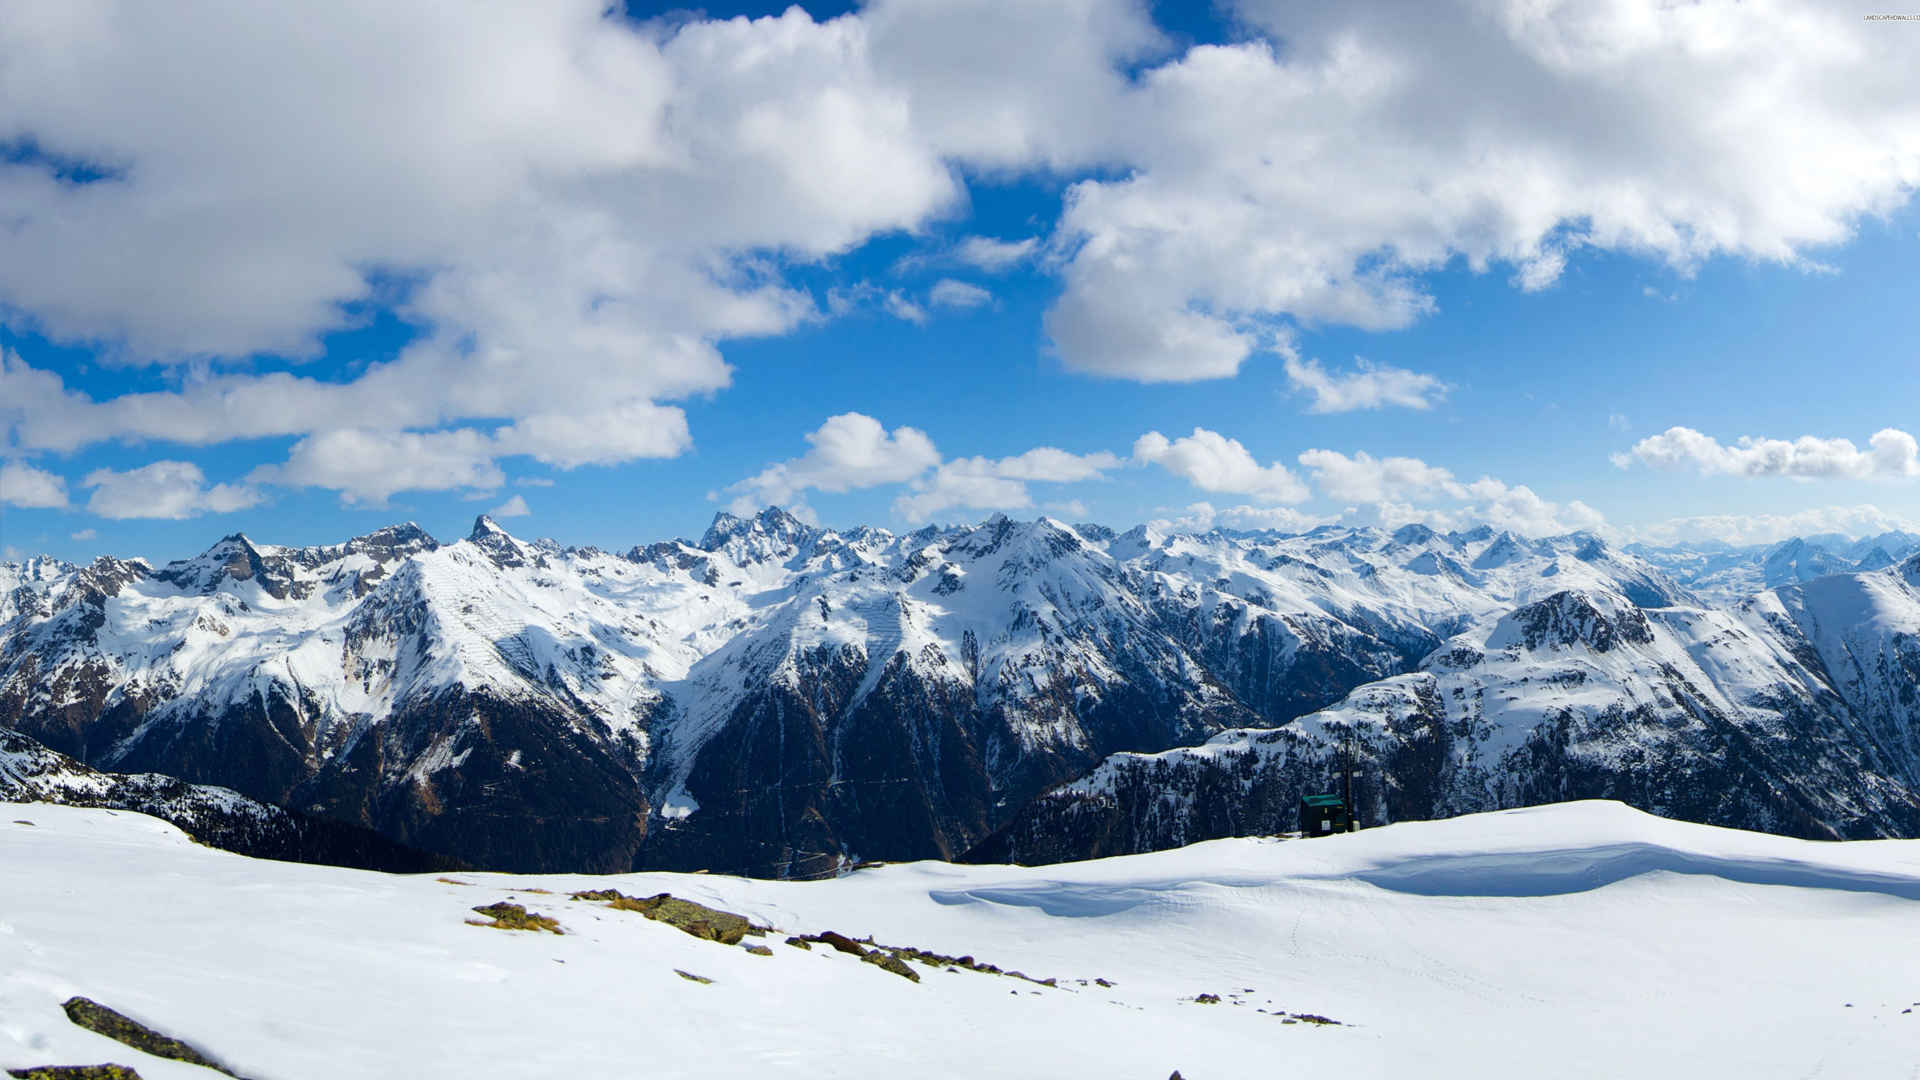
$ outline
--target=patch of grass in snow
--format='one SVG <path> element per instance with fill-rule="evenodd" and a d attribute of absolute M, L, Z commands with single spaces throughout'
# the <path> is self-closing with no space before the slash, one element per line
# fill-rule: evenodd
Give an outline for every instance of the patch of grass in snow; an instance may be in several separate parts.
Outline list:
<path fill-rule="evenodd" d="M 32 1068 L 8 1068 L 5 1073 L 17 1080 L 140 1080 L 140 1074 L 125 1065 L 37 1065 Z"/>
<path fill-rule="evenodd" d="M 192 1045 L 157 1031 L 91 999 L 76 996 L 63 1003 L 62 1007 L 69 1020 L 77 1026 L 157 1057 L 201 1066 L 238 1078 L 238 1074 L 232 1072 Z"/>
<path fill-rule="evenodd" d="M 876 949 L 864 954 L 862 960 L 916 983 L 920 981 L 919 975 L 898 955 Z"/>
<path fill-rule="evenodd" d="M 918 982 L 918 976 L 906 963 L 911 961 L 935 968 L 961 969 L 1019 979 L 1050 988 L 1057 988 L 1057 978 L 1037 979 L 1018 971 L 1004 970 L 993 964 L 978 961 L 972 956 L 949 956 L 910 946 L 883 945 L 875 942 L 872 937 L 857 939 L 829 930 L 817 934 L 789 937 L 786 943 L 805 949 L 812 943 L 825 944 L 840 952 L 861 957 L 865 961 Z"/>
<path fill-rule="evenodd" d="M 493 921 L 468 920 L 468 924 L 504 930 L 545 931 L 560 934 L 566 933 L 555 919 L 538 913 L 529 911 L 521 905 L 508 902 L 495 903 L 471 909 Z"/>
<path fill-rule="evenodd" d="M 674 969 L 675 973 L 684 979 L 698 983 L 705 984 L 710 984 L 714 981 L 710 978 L 679 969 Z"/>
<path fill-rule="evenodd" d="M 738 944 L 748 933 L 764 929 L 754 927 L 746 917 L 663 893 L 647 898 L 631 897 L 612 889 L 579 891 L 571 894 L 572 900 L 602 902 L 615 909 L 637 912 L 652 920 L 672 925 L 692 936 L 729 945 Z"/>

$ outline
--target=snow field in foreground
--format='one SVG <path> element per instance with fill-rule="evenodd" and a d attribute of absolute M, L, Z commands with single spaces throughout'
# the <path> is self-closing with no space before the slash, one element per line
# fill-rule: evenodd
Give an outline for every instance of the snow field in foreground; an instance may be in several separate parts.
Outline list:
<path fill-rule="evenodd" d="M 84 994 L 210 1052 L 254 1080 L 349 1077 L 564 1077 L 625 1072 L 664 1077 L 1142 1077 L 1148 1080 L 1304 1076 L 1335 1068 L 1347 1077 L 1913 1077 L 1920 1053 L 1920 840 L 1822 844 L 1665 821 L 1609 803 L 1588 802 L 1390 827 L 1324 841 L 1222 840 L 1157 854 L 1036 868 L 893 865 L 826 882 L 787 883 L 675 874 L 409 877 L 260 861 L 199 847 L 166 824 L 137 815 L 32 804 L 0 806 L 0 1067 L 121 1061 L 151 1080 L 215 1075 L 148 1057 L 68 1024 L 58 1003 Z M 666 890 L 772 924 L 771 958 L 695 938 L 635 914 L 566 899 L 567 890 L 612 887 L 638 897 Z M 918 984 L 819 945 L 807 952 L 782 944 L 786 934 L 827 930 L 994 963 L 1059 985 L 917 966 Z M 471 907 L 509 898 L 561 920 L 566 937 L 467 926 Z M 1284 1024 L 1273 1012 L 1325 1014 L 1344 1025 Z"/>

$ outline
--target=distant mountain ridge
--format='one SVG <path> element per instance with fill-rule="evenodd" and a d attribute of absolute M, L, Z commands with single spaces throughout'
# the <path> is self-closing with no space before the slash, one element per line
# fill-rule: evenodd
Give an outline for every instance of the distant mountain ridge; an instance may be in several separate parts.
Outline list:
<path fill-rule="evenodd" d="M 1741 546 L 1713 543 L 1680 544 L 1671 546 L 1629 545 L 1627 550 L 1642 557 L 1703 598 L 1718 604 L 1731 604 L 1769 588 L 1808 581 L 1831 574 L 1883 570 L 1920 552 L 1920 534 L 1897 529 L 1857 539 L 1835 534 L 1789 538 L 1773 544 Z"/>
<path fill-rule="evenodd" d="M 1910 777 L 1898 770 L 1913 720 L 1896 687 L 1878 675 L 1842 679 L 1820 648 L 1855 631 L 1826 605 L 1789 600 L 1716 611 L 1649 558 L 1583 533 L 1537 540 L 1499 531 L 1323 527 L 1304 534 L 1168 532 L 994 517 L 977 525 L 912 531 L 819 529 L 772 508 L 748 519 L 721 513 L 701 539 L 640 544 L 621 554 L 518 539 L 484 516 L 465 539 L 444 545 L 409 523 L 327 547 L 279 548 L 235 534 L 166 567 L 104 557 L 83 568 L 42 559 L 0 568 L 0 722 L 94 767 L 153 772 L 230 787 L 256 800 L 376 830 L 398 843 L 484 866 L 534 870 L 718 869 L 768 876 L 815 876 L 858 858 L 952 858 L 1007 837 L 1057 800 L 1042 793 L 1128 768 L 1131 757 L 1272 734 L 1317 746 L 1328 727 L 1317 712 L 1440 675 L 1435 651 L 1495 653 L 1485 684 L 1561 638 L 1631 661 L 1621 685 L 1727 709 L 1731 694 L 1779 693 L 1782 731 L 1836 723 L 1883 748 L 1875 758 L 1840 736 L 1819 743 L 1817 769 L 1871 768 L 1885 788 L 1844 807 L 1813 805 L 1803 821 L 1767 803 L 1672 804 L 1672 812 L 1809 834 L 1827 814 L 1840 832 L 1877 836 L 1910 831 Z M 1713 634 L 1765 639 L 1763 691 L 1724 667 Z M 1401 754 L 1399 789 L 1465 787 L 1439 757 Z M 1478 765 L 1499 800 L 1540 791 L 1484 752 Z M 1563 770 L 1562 797 L 1596 794 L 1632 762 L 1608 774 Z M 1669 647 L 1708 651 L 1675 691 Z M 1473 802 L 1463 797 L 1391 804 L 1418 816 Z M 1702 642 L 1673 628 L 1691 617 L 1713 622 Z M 1754 784 L 1801 785 L 1755 765 Z M 1285 783 L 1319 783 L 1305 763 Z M 1487 724 L 1484 711 L 1446 722 Z M 1647 754 L 1671 744 L 1648 733 Z"/>

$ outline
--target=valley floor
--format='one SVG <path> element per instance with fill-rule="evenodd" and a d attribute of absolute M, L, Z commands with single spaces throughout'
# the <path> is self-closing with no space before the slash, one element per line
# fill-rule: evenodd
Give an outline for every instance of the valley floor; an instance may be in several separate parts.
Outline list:
<path fill-rule="evenodd" d="M 1822 844 L 1665 821 L 1610 803 L 1586 802 L 1390 827 L 1325 841 L 1223 840 L 1156 854 L 1028 869 L 927 863 L 880 867 L 828 882 L 788 883 L 693 875 L 407 877 L 253 860 L 196 845 L 170 826 L 139 815 L 34 804 L 0 804 L 0 1068 L 120 1061 L 152 1080 L 218 1075 L 145 1055 L 69 1024 L 59 1004 L 82 994 L 206 1050 L 252 1080 L 330 1080 L 341 1077 L 1079 1077 L 1208 1080 L 1250 1077 L 1920 1077 L 1920 840 Z M 565 894 L 587 888 L 692 898 L 772 926 L 765 957 Z M 786 936 L 828 930 L 990 963 L 1057 984 L 917 964 L 919 983 L 825 947 L 793 948 Z M 473 907 L 509 899 L 559 920 L 565 935 L 469 926 Z"/>

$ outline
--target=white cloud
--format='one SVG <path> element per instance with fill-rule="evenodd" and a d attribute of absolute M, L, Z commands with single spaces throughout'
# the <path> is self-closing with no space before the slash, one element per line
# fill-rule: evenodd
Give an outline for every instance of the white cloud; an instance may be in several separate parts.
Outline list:
<path fill-rule="evenodd" d="M 285 464 L 257 467 L 249 477 L 249 482 L 291 486 L 311 486 L 337 490 L 349 503 L 381 505 L 395 492 L 470 487 L 491 491 L 503 485 L 505 477 L 492 460 L 497 448 L 489 435 L 469 428 L 430 433 L 343 429 L 323 432 L 300 440 L 292 448 Z"/>
<path fill-rule="evenodd" d="M 924 308 L 906 296 L 903 292 L 897 290 L 886 293 L 882 303 L 885 311 L 896 318 L 922 326 L 927 322 L 928 316 Z"/>
<path fill-rule="evenodd" d="M 1814 508 L 1787 514 L 1735 514 L 1684 516 L 1634 529 L 1635 538 L 1658 545 L 1703 540 L 1714 540 L 1736 545 L 1773 543 L 1793 537 L 1838 532 L 1854 539 L 1893 530 L 1920 531 L 1920 524 L 1868 504 Z"/>
<path fill-rule="evenodd" d="M 1348 456 L 1332 450 L 1311 449 L 1298 456 L 1299 464 L 1311 471 L 1314 483 L 1327 498 L 1340 502 L 1376 503 L 1444 496 L 1455 498 L 1467 498 L 1467 488 L 1456 481 L 1450 471 L 1407 457 L 1374 458 L 1363 451 Z"/>
<path fill-rule="evenodd" d="M 1119 176 L 1073 183 L 1053 246 L 1066 253 L 1065 291 L 1047 324 L 1064 362 L 1072 369 L 1156 380 L 1233 375 L 1271 320 L 1378 328 L 1401 327 L 1435 309 L 1420 277 L 1457 259 L 1478 273 L 1504 263 L 1519 289 L 1547 288 L 1580 250 L 1649 254 L 1685 274 L 1705 259 L 1727 255 L 1810 267 L 1809 251 L 1847 240 L 1857 220 L 1907 204 L 1920 173 L 1920 117 L 1898 104 L 1920 97 L 1920 76 L 1904 40 L 1819 1 L 1578 4 L 1465 0 L 1417 5 L 1313 4 L 1244 0 L 1233 7 L 1249 38 L 1233 45 L 1202 47 L 1142 73 L 1116 146 Z"/>
<path fill-rule="evenodd" d="M 0 504 L 24 508 L 62 508 L 68 505 L 65 481 L 61 476 L 19 461 L 0 461 Z"/>
<path fill-rule="evenodd" d="M 1204 491 L 1244 495 L 1268 502 L 1297 503 L 1305 500 L 1309 493 L 1305 485 L 1279 462 L 1262 467 L 1240 442 L 1204 428 L 1195 428 L 1191 435 L 1171 440 L 1155 430 L 1136 439 L 1132 454 L 1135 463 L 1159 465 Z"/>
<path fill-rule="evenodd" d="M 784 331 L 818 316 L 811 299 L 780 281 L 779 256 L 810 260 L 843 252 L 877 232 L 912 228 L 957 203 L 962 190 L 936 144 L 913 125 L 912 89 L 875 71 L 870 26 L 857 17 L 817 24 L 797 8 L 778 18 L 641 26 L 589 0 L 490 9 L 482 14 L 355 0 L 330 10 L 325 29 L 292 11 L 188 1 L 162 17 L 148 5 L 103 0 L 91 18 L 56 17 L 66 5 L 32 0 L 0 10 L 0 130 L 28 135 L 52 152 L 107 165 L 111 178 L 87 186 L 64 183 L 33 161 L 0 168 L 9 242 L 0 254 L 0 302 L 58 340 L 103 341 L 119 361 L 308 353 L 384 280 L 411 282 L 400 311 L 428 332 L 400 356 L 345 382 L 219 371 L 181 391 L 132 394 L 96 403 L 9 359 L 0 422 L 20 447 L 69 449 L 118 437 L 200 445 L 256 437 L 433 428 L 505 420 L 528 454 L 564 466 L 681 452 L 685 422 L 658 402 L 726 387 L 730 376 L 715 341 Z M 910 42 L 926 23 L 909 9 L 891 20 L 893 37 Z M 581 400 L 598 403 L 607 413 L 565 431 Z M 925 313 L 903 296 L 881 300 L 896 316 L 919 320 Z M 620 421 L 654 409 L 639 431 Z"/>
<path fill-rule="evenodd" d="M 693 444 L 683 410 L 635 400 L 613 408 L 588 411 L 550 412 L 526 416 L 493 433 L 496 454 L 526 454 L 544 463 L 568 469 L 584 465 L 601 465 L 641 458 L 664 458 L 677 456 Z"/>
<path fill-rule="evenodd" d="M 1034 256 L 1038 244 L 1037 238 L 1030 237 L 1015 241 L 1005 241 L 983 236 L 970 236 L 955 248 L 954 256 L 962 262 L 988 273 L 1003 272 Z"/>
<path fill-rule="evenodd" d="M 1261 340 L 1260 332 L 1183 305 L 1175 309 L 1144 302 L 1121 282 L 1101 280 L 1114 275 L 1101 266 L 1076 262 L 1068 268 L 1069 289 L 1044 316 L 1046 332 L 1065 366 L 1084 373 L 1147 382 L 1184 382 L 1232 376 Z"/>
<path fill-rule="evenodd" d="M 529 516 L 532 512 L 523 496 L 515 494 L 503 503 L 493 508 L 488 512 L 489 516 L 496 518 L 508 518 Z"/>
<path fill-rule="evenodd" d="M 97 530 L 90 528 L 85 528 L 69 534 L 71 539 L 84 542 L 91 541 L 97 539 Z"/>
<path fill-rule="evenodd" d="M 1289 507 L 1261 507 L 1246 505 L 1217 509 L 1210 503 L 1202 501 L 1188 505 L 1176 517 L 1157 519 L 1149 523 L 1150 527 L 1171 532 L 1205 532 L 1217 527 L 1253 531 L 1268 530 L 1286 533 L 1298 533 L 1338 520 L 1337 517 L 1305 513 Z"/>
<path fill-rule="evenodd" d="M 926 310 L 900 289 L 884 289 L 867 280 L 850 285 L 829 287 L 825 296 L 827 313 L 834 317 L 842 317 L 856 313 L 876 309 L 892 317 L 923 326 L 928 318 Z"/>
<path fill-rule="evenodd" d="M 1691 428 L 1677 426 L 1637 442 L 1628 453 L 1613 455 L 1613 462 L 1624 469 L 1636 461 L 1656 468 L 1679 469 L 1690 468 L 1702 474 L 1762 477 L 1821 478 L 1920 477 L 1920 442 L 1904 431 L 1888 427 L 1874 434 L 1864 450 L 1847 439 L 1804 436 L 1792 441 L 1744 436 L 1730 446 Z"/>
<path fill-rule="evenodd" d="M 1509 485 L 1488 476 L 1466 486 L 1469 496 L 1478 502 L 1469 511 L 1476 519 L 1529 536 L 1557 535 L 1581 530 L 1603 532 L 1608 530 L 1606 519 L 1599 511 L 1579 500 L 1560 503 L 1545 499 L 1525 485 Z"/>
<path fill-rule="evenodd" d="M 808 490 L 836 493 L 896 484 L 910 485 L 893 503 L 895 513 L 916 524 L 952 508 L 1015 510 L 1034 507 L 1030 483 L 1069 484 L 1095 479 L 1125 463 L 1118 456 L 1105 452 L 1077 454 L 1053 447 L 1039 447 L 1014 456 L 995 459 L 978 456 L 945 461 L 929 438 L 918 429 L 904 426 L 888 431 L 880 421 L 856 412 L 832 417 L 806 437 L 812 448 L 801 457 L 769 466 L 756 475 L 727 487 L 723 493 L 734 496 L 728 509 L 744 516 L 769 503 L 798 507 Z"/>
<path fill-rule="evenodd" d="M 1899 37 L 1810 1 L 1571 5 L 1508 0 L 1402 5 L 1236 4 L 1242 40 L 1171 55 L 1140 4 L 1094 0 L 881 0 L 822 24 L 795 7 L 778 18 L 638 24 L 595 0 L 465 9 L 344 0 L 320 24 L 288 5 L 18 0 L 0 7 L 0 130 L 109 170 L 105 182 L 71 185 L 32 160 L 0 166 L 8 242 L 0 252 L 0 305 L 59 341 L 101 343 L 118 361 L 309 354 L 385 281 L 409 282 L 400 311 L 425 331 L 403 354 L 344 381 L 221 370 L 182 389 L 93 400 L 10 358 L 0 376 L 0 443 L 29 451 L 144 439 L 203 445 L 248 438 L 415 432 L 435 445 L 500 424 L 513 434 L 490 454 L 525 453 L 564 467 L 683 452 L 690 442 L 668 403 L 729 385 L 719 342 L 788 331 L 822 314 L 781 268 L 832 259 L 881 234 L 919 231 L 966 204 L 962 175 L 1044 176 L 1068 183 L 1062 216 L 1045 242 L 971 237 L 955 257 L 987 271 L 1035 258 L 1063 279 L 1045 331 L 1069 369 L 1154 382 L 1226 377 L 1297 324 L 1402 327 L 1436 308 L 1420 277 L 1454 262 L 1546 288 L 1582 250 L 1649 254 L 1683 274 L 1716 255 L 1812 266 L 1810 252 L 1846 240 L 1858 219 L 1905 206 L 1920 178 L 1920 75 Z M 1318 371 L 1315 409 L 1431 405 L 1438 385 Z M 927 312 L 903 293 L 876 293 L 871 304 L 916 322 Z M 566 432 L 541 418 L 571 417 L 588 400 L 602 417 Z M 454 483 L 493 464 L 437 470 Z"/>
<path fill-rule="evenodd" d="M 532 476 L 518 477 L 513 481 L 516 486 L 548 488 L 554 486 L 555 481 L 548 477 Z"/>
<path fill-rule="evenodd" d="M 1421 410 L 1429 409 L 1446 392 L 1446 386 L 1435 376 L 1389 366 L 1377 366 L 1357 357 L 1353 372 L 1331 373 L 1317 361 L 1305 360 L 1289 355 L 1284 359 L 1284 370 L 1295 391 L 1309 394 L 1314 399 L 1308 410 L 1315 413 L 1333 413 L 1398 406 Z"/>
<path fill-rule="evenodd" d="M 852 412 L 835 415 L 805 437 L 812 448 L 801 457 L 769 466 L 760 473 L 725 489 L 738 497 L 730 505 L 734 512 L 745 515 L 763 505 L 792 503 L 810 489 L 836 493 L 908 481 L 940 463 L 941 456 L 929 437 L 919 429 L 903 426 L 888 432 L 880 421 L 863 414 Z"/>
<path fill-rule="evenodd" d="M 1555 249 L 1547 249 L 1521 259 L 1509 283 L 1525 292 L 1537 292 L 1546 290 L 1557 283 L 1566 266 L 1565 252 Z"/>
<path fill-rule="evenodd" d="M 929 301 L 935 307 L 962 310 L 977 308 L 992 303 L 993 294 L 982 287 L 948 278 L 937 282 L 930 290 Z"/>
<path fill-rule="evenodd" d="M 1002 510 L 1024 509 L 1035 505 L 1027 485 L 1031 482 L 1072 483 L 1093 479 L 1123 464 L 1117 456 L 1106 452 L 1078 455 L 1052 447 L 1040 447 L 1010 458 L 992 459 L 973 457 L 943 462 L 929 476 L 915 480 L 912 494 L 901 496 L 894 504 L 895 511 L 910 522 L 920 523 L 943 511 L 955 507 Z"/>
<path fill-rule="evenodd" d="M 1625 415 L 1614 411 L 1607 416 L 1607 425 L 1609 429 L 1618 432 L 1625 432 L 1631 430 L 1631 420 Z"/>
<path fill-rule="evenodd" d="M 202 470 L 191 462 L 163 460 L 123 472 L 102 468 L 87 475 L 80 486 L 92 489 L 86 508 L 91 514 L 112 519 L 151 518 L 179 520 L 210 513 L 227 513 L 257 505 L 263 497 L 250 485 L 218 484 L 208 486 Z"/>
<path fill-rule="evenodd" d="M 1489 476 L 1470 483 L 1458 480 L 1451 471 L 1411 457 L 1376 458 L 1362 451 L 1350 455 L 1314 448 L 1298 456 L 1320 494 L 1331 501 L 1350 504 L 1342 516 L 1349 521 L 1390 526 L 1416 521 L 1444 531 L 1484 523 L 1530 536 L 1558 535 L 1581 530 L 1610 531 L 1603 514 L 1578 499 L 1562 503 L 1547 500 L 1525 485 L 1510 485 Z"/>
<path fill-rule="evenodd" d="M 1076 499 L 1071 499 L 1066 501 L 1046 503 L 1043 507 L 1049 514 L 1067 519 L 1071 522 L 1084 521 L 1088 515 L 1088 508 L 1083 501 Z"/>

